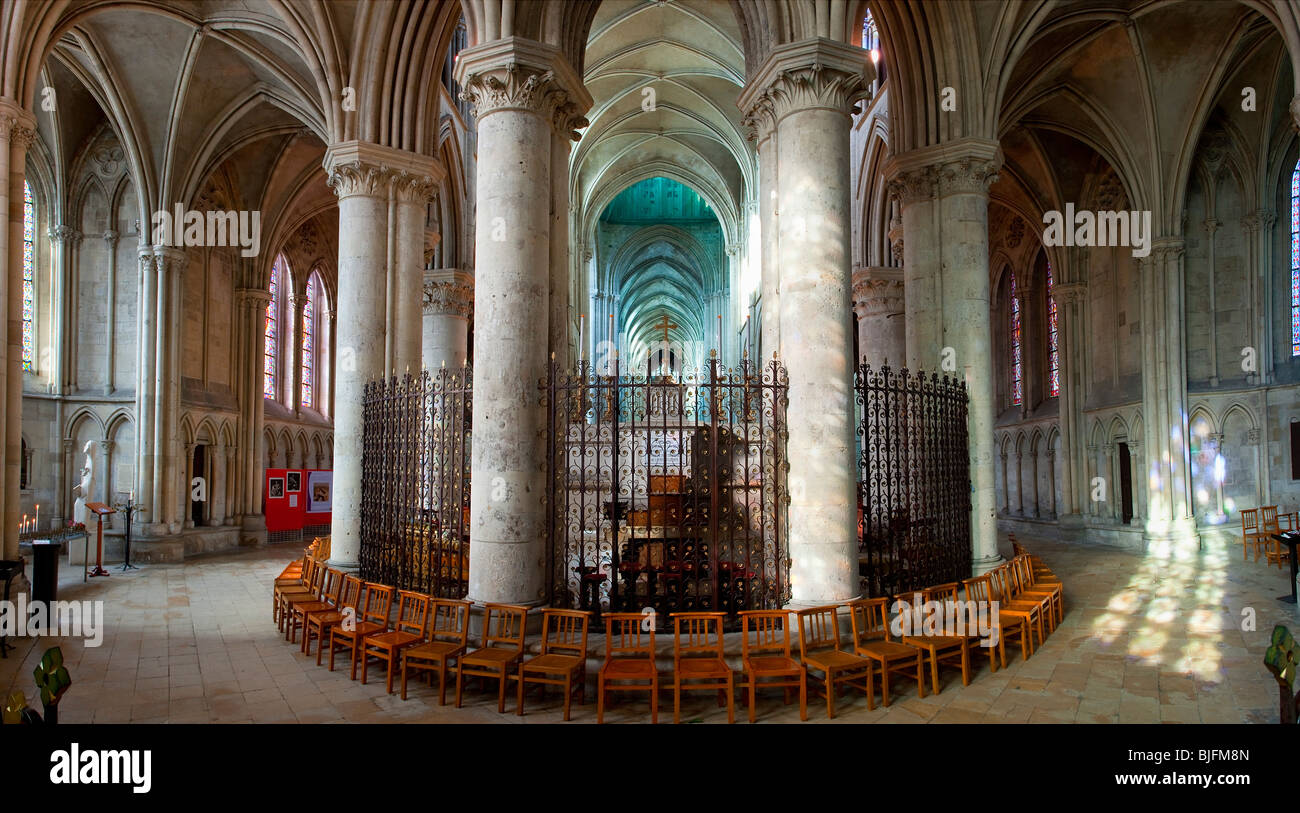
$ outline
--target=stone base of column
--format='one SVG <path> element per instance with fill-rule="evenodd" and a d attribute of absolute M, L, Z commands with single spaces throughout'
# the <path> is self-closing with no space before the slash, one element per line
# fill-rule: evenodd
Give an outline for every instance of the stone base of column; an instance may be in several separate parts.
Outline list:
<path fill-rule="evenodd" d="M 990 572 L 994 569 L 1007 561 L 1000 555 L 989 557 L 981 557 L 973 558 L 972 563 L 972 576 L 980 576 Z"/>
<path fill-rule="evenodd" d="M 185 542 L 178 538 L 164 538 L 132 539 L 131 554 L 132 563 L 148 564 L 171 563 L 182 562 L 185 558 Z"/>
<path fill-rule="evenodd" d="M 268 544 L 268 534 L 264 515 L 258 514 L 240 516 L 240 546 L 258 546 Z"/>

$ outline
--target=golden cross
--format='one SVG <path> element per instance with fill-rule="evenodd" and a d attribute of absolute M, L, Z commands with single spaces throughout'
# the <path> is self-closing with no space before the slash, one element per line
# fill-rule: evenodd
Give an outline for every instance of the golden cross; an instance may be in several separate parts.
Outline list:
<path fill-rule="evenodd" d="M 669 330 L 677 328 L 678 325 L 671 323 L 667 314 L 662 314 L 658 323 L 652 326 L 653 329 L 658 330 L 663 330 L 664 337 L 663 341 L 668 343 Z"/>

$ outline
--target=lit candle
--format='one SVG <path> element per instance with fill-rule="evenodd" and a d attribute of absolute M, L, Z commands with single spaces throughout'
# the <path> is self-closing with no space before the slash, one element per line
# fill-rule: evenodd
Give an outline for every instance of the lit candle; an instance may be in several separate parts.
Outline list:
<path fill-rule="evenodd" d="M 26 533 L 29 527 L 28 515 L 24 513 L 21 528 L 22 526 L 22 532 Z"/>
<path fill-rule="evenodd" d="M 34 528 L 39 528 L 39 504 L 35 504 L 36 513 L 34 523 Z"/>

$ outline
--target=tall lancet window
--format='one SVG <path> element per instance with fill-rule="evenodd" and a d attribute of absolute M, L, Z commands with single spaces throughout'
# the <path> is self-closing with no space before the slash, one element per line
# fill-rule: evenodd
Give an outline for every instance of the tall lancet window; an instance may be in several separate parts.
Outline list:
<path fill-rule="evenodd" d="M 313 271 L 307 283 L 306 292 L 307 299 L 303 311 L 301 377 L 301 404 L 306 407 L 317 408 L 317 397 L 321 389 L 317 376 L 323 364 L 322 354 L 324 338 L 320 329 L 323 322 L 321 307 L 323 300 L 323 287 L 319 272 Z"/>
<path fill-rule="evenodd" d="M 285 259 L 280 254 L 273 265 L 269 285 L 270 300 L 266 308 L 264 338 L 264 396 L 273 400 L 277 397 L 278 363 L 279 315 L 283 304 L 281 278 L 284 272 Z"/>
<path fill-rule="evenodd" d="M 22 358 L 24 371 L 35 371 L 34 307 L 35 303 L 35 243 L 36 215 L 34 201 L 30 186 L 25 180 L 24 185 L 24 204 L 22 310 Z"/>
<path fill-rule="evenodd" d="M 1022 353 L 1021 319 L 1020 304 L 1016 287 L 1015 277 L 1012 272 L 1010 279 L 1010 316 L 1009 333 L 1011 356 L 1011 400 L 1013 405 L 1021 405 L 1023 398 Z"/>
<path fill-rule="evenodd" d="M 1291 332 L 1292 357 L 1300 356 L 1300 162 L 1298 162 L 1291 179 Z"/>
<path fill-rule="evenodd" d="M 1054 278 L 1050 260 L 1046 266 L 1047 296 L 1047 340 L 1048 362 L 1048 394 L 1052 397 L 1059 396 L 1060 391 L 1059 380 L 1058 323 L 1058 315 L 1057 304 L 1054 297 Z"/>

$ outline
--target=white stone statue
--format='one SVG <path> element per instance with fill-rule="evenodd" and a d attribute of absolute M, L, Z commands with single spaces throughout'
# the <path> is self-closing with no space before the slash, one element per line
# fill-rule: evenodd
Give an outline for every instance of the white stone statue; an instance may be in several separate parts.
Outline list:
<path fill-rule="evenodd" d="M 89 528 L 91 523 L 92 515 L 85 504 L 93 498 L 94 474 L 93 449 L 94 441 L 87 441 L 83 449 L 85 460 L 80 477 L 80 484 L 73 486 L 73 493 L 76 497 L 73 510 L 73 519 Z"/>

